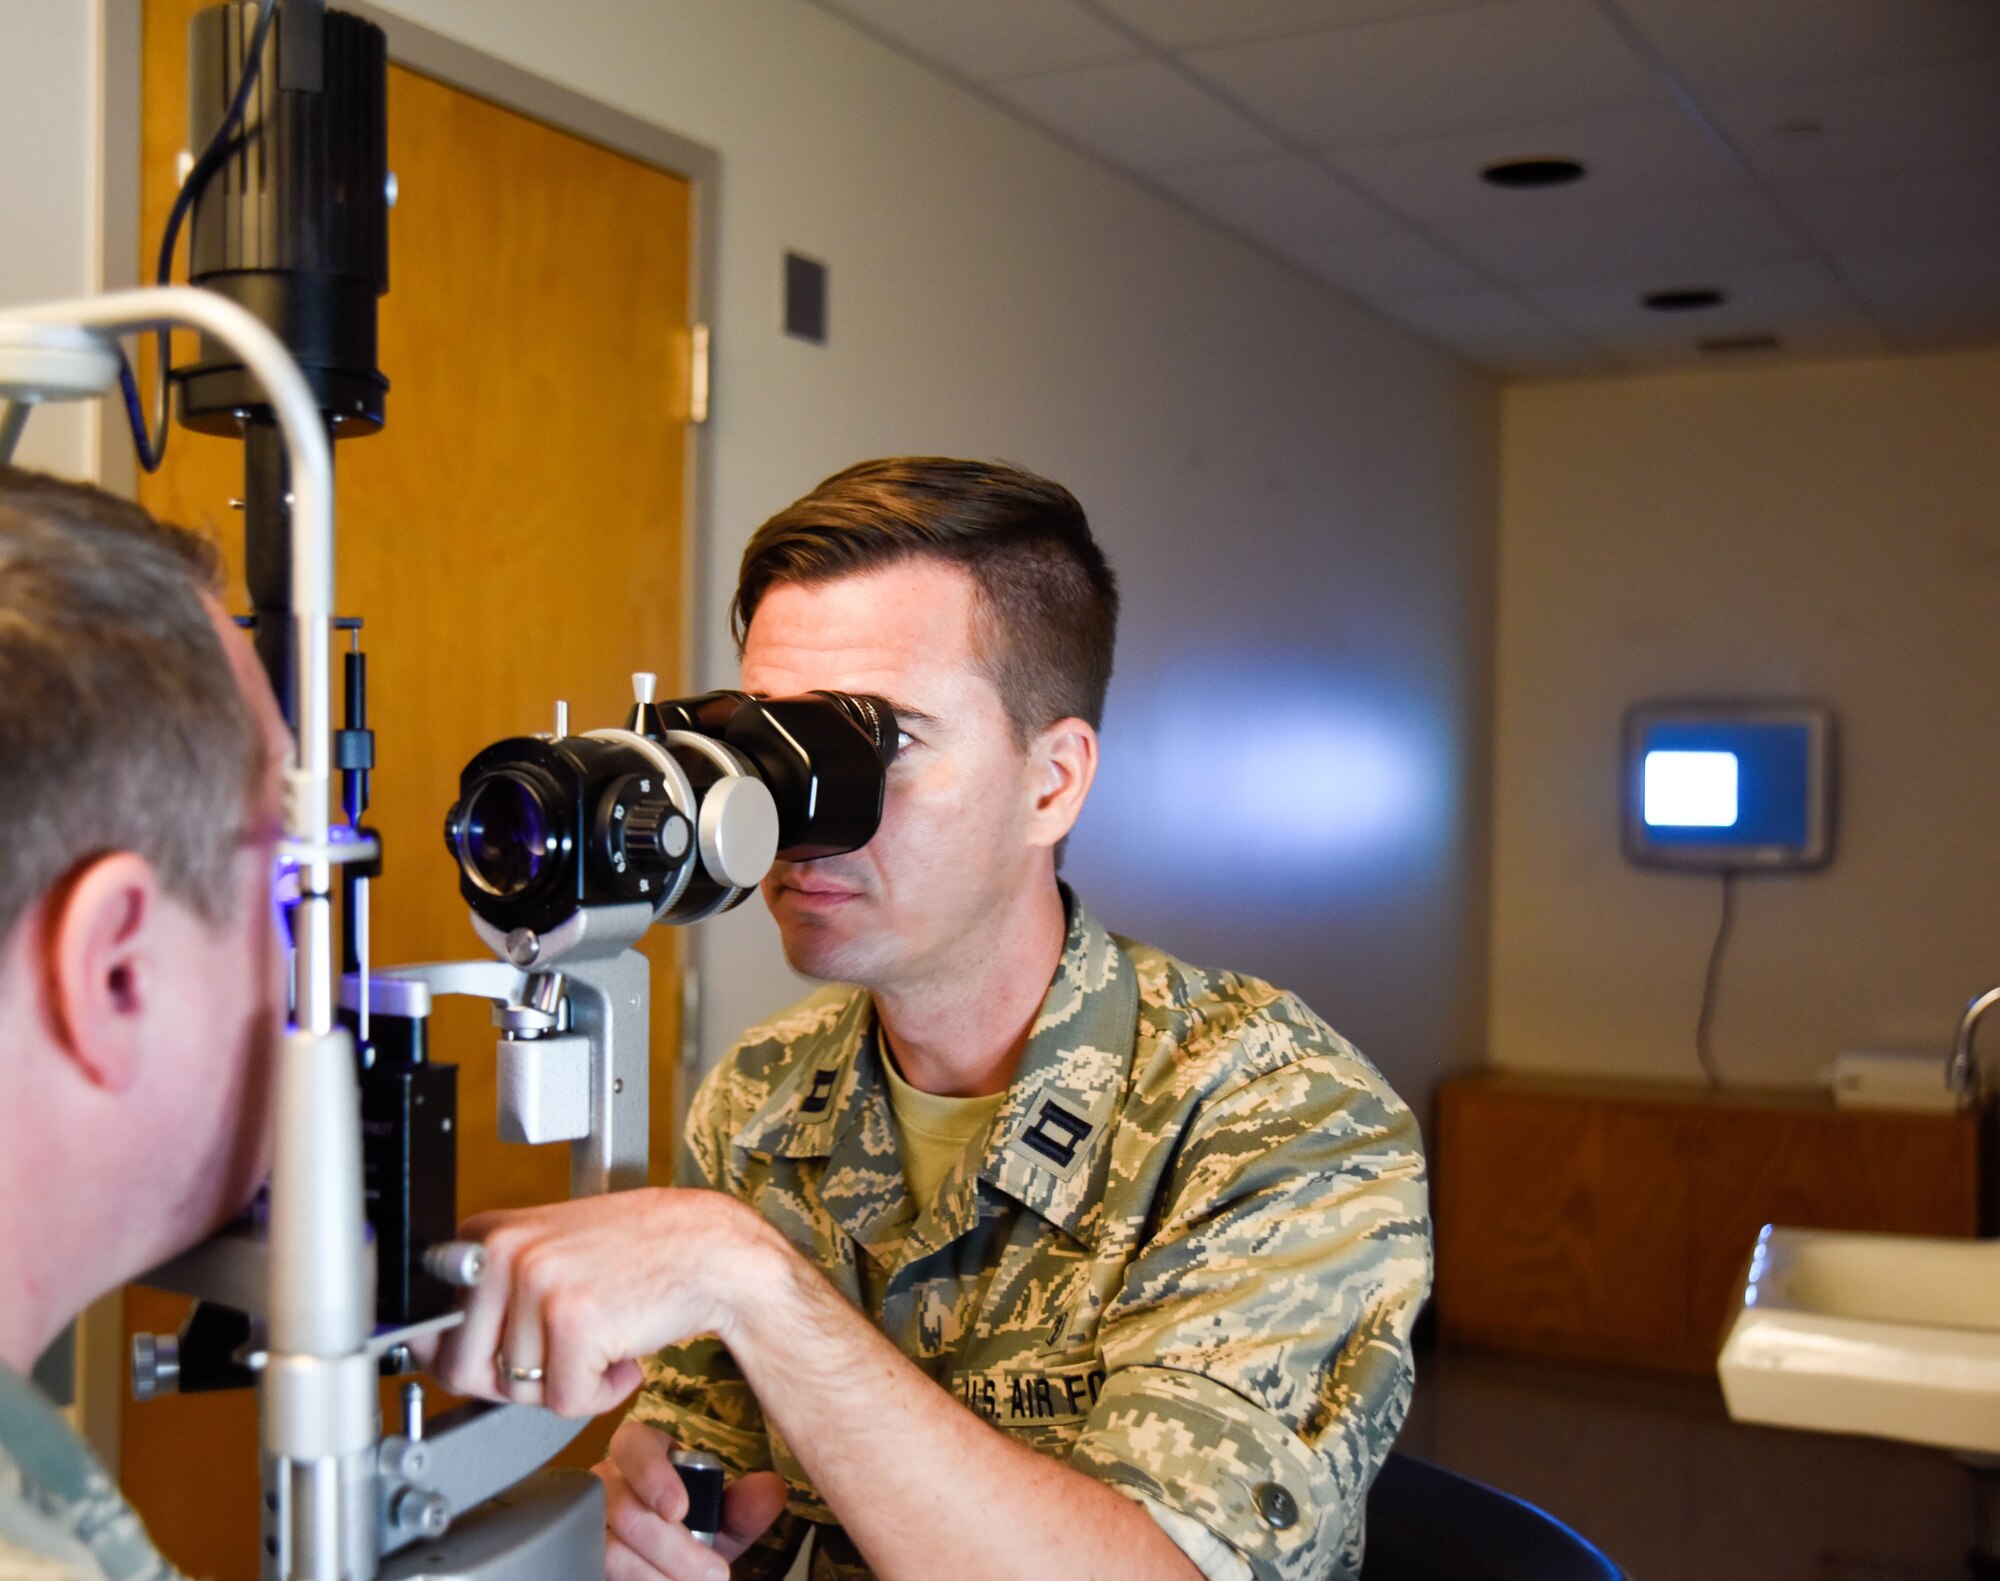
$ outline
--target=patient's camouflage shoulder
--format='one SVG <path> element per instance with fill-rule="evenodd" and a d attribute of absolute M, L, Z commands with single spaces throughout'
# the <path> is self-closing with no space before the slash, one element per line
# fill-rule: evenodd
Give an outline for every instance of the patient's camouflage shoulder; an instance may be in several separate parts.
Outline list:
<path fill-rule="evenodd" d="M 153 1546 L 140 1520 L 100 1464 L 53 1406 L 27 1381 L 0 1364 L 0 1581 L 178 1581 L 177 1575 Z"/>

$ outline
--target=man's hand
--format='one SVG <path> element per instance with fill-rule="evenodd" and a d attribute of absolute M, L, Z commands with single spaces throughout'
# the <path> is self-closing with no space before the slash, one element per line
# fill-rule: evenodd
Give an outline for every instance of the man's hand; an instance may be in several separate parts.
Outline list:
<path fill-rule="evenodd" d="M 607 1458 L 592 1470 L 605 1486 L 607 1506 L 606 1581 L 727 1581 L 727 1562 L 735 1559 L 782 1513 L 787 1497 L 786 1483 L 774 1472 L 756 1472 L 733 1483 L 724 1494 L 723 1524 L 712 1550 L 697 1542 L 681 1523 L 687 1511 L 686 1491 L 669 1459 L 673 1441 L 658 1429 L 628 1419 L 614 1434 Z"/>
<path fill-rule="evenodd" d="M 642 1380 L 636 1358 L 709 1332 L 730 1338 L 741 1301 L 759 1299 L 758 1284 L 768 1277 L 770 1251 L 784 1244 L 754 1211 L 719 1193 L 698 1190 L 638 1189 L 527 1209 L 478 1215 L 461 1227 L 463 1236 L 483 1242 L 490 1256 L 486 1276 L 467 1296 L 465 1321 L 442 1338 L 432 1370 L 446 1386 L 462 1394 L 547 1407 L 567 1416 L 592 1416 L 611 1410 Z"/>
<path fill-rule="evenodd" d="M 994 1430 L 926 1376 L 750 1207 L 717 1191 L 642 1189 L 474 1218 L 462 1232 L 486 1243 L 489 1272 L 467 1297 L 465 1322 L 445 1335 L 432 1371 L 456 1391 L 588 1416 L 610 1410 L 642 1381 L 636 1358 L 711 1332 L 729 1349 L 774 1433 L 781 1434 L 878 1575 L 893 1581 L 957 1574 L 971 1581 L 1087 1575 L 1107 1581 L 1200 1580 L 1192 1565 L 1143 1508 L 1113 1489 Z M 628 1496 L 613 1497 L 607 1552 L 609 1581 L 723 1581 L 718 1555 L 741 1550 L 776 1517 L 784 1486 L 773 1474 L 747 1477 L 725 1494 L 724 1529 L 712 1554 L 676 1525 L 686 1499 L 662 1439 L 642 1462 L 619 1455 L 612 1454 Z M 955 1521 L 969 1507 L 991 1541 L 969 1545 Z M 620 1437 L 656 1433 L 627 1425 Z M 1061 1524 L 1042 1518 L 1060 1506 Z"/>

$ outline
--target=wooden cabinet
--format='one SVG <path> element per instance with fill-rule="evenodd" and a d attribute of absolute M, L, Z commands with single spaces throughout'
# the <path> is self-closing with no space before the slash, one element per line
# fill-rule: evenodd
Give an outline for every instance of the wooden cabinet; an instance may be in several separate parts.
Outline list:
<path fill-rule="evenodd" d="M 1436 1299 L 1441 1330 L 1447 1339 L 1523 1353 L 1614 1362 L 1691 1373 L 1710 1373 L 1756 1233 L 1767 1222 L 1818 1228 L 1971 1236 L 1979 1223 L 1979 1127 L 1974 1115 L 1837 1110 L 1819 1093 L 1727 1091 L 1486 1073 L 1452 1080 L 1439 1089 L 1433 1155 L 1438 1266 Z"/>

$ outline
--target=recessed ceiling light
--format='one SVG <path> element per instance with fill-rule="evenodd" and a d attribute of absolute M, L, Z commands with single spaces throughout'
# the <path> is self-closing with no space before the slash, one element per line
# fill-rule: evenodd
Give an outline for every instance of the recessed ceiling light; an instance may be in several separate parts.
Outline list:
<path fill-rule="evenodd" d="M 1572 159 L 1555 156 L 1532 156 L 1499 161 L 1484 168 L 1480 177 L 1491 185 L 1514 190 L 1531 190 L 1568 184 L 1582 178 L 1586 172 L 1585 166 Z"/>
<path fill-rule="evenodd" d="M 1740 335 L 1708 338 L 1697 342 L 1697 347 L 1703 354 L 1724 355 L 1776 351 L 1782 348 L 1782 338 L 1773 333 L 1753 333 Z"/>
<path fill-rule="evenodd" d="M 1726 293 L 1718 288 L 1708 287 L 1686 287 L 1656 290 L 1641 297 L 1641 305 L 1651 311 L 1673 313 L 1703 310 L 1718 307 L 1726 301 Z"/>

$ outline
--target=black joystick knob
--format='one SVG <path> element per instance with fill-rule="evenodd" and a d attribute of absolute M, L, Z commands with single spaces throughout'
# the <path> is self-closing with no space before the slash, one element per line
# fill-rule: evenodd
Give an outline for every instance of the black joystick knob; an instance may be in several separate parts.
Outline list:
<path fill-rule="evenodd" d="M 687 1492 L 689 1505 L 683 1524 L 699 1543 L 713 1547 L 722 1522 L 726 1472 L 723 1462 L 715 1455 L 704 1451 L 675 1448 L 669 1457 Z"/>

